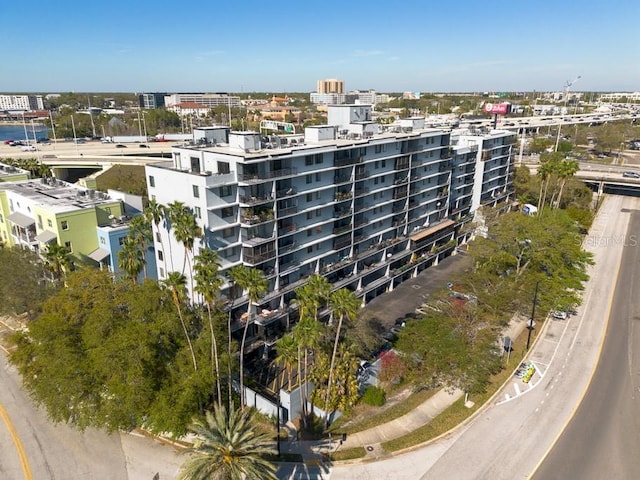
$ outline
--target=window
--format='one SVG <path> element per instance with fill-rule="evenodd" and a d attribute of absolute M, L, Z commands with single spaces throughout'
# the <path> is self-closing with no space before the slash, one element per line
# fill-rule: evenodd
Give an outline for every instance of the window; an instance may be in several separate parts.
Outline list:
<path fill-rule="evenodd" d="M 308 174 L 305 176 L 306 184 L 311 184 L 313 180 L 313 176 L 310 174 Z"/>
<path fill-rule="evenodd" d="M 194 213 L 196 218 L 200 219 L 201 217 L 201 208 L 196 206 L 195 208 L 194 206 Z"/>
<path fill-rule="evenodd" d="M 105 245 L 106 243 L 106 241 L 104 237 L 100 237 L 100 244 Z"/>
<path fill-rule="evenodd" d="M 193 196 L 196 198 L 199 198 L 199 186 L 197 185 L 192 185 Z"/>
<path fill-rule="evenodd" d="M 50 219 L 47 220 L 48 227 L 52 228 L 53 227 L 52 224 L 52 220 Z"/>
<path fill-rule="evenodd" d="M 320 174 L 319 172 L 315 174 L 315 178 L 316 182 L 320 182 L 321 180 L 321 172 Z"/>
<path fill-rule="evenodd" d="M 64 230 L 68 230 L 69 228 L 68 222 L 66 221 L 61 221 L 61 229 Z"/>
<path fill-rule="evenodd" d="M 161 237 L 159 232 L 155 232 L 155 234 L 156 242 L 162 243 L 161 242 Z"/>
<path fill-rule="evenodd" d="M 223 239 L 224 238 L 229 238 L 234 236 L 235 231 L 236 230 L 232 227 L 228 228 L 225 228 L 222 232 Z"/>
<path fill-rule="evenodd" d="M 121 247 L 125 242 L 125 238 L 127 237 L 124 236 L 119 238 L 118 237 L 118 242 Z"/>
<path fill-rule="evenodd" d="M 383 177 L 380 177 L 380 183 L 385 183 L 385 176 L 381 176 Z"/>
<path fill-rule="evenodd" d="M 149 183 L 150 187 L 155 187 L 155 180 L 154 176 L 149 176 Z"/>
<path fill-rule="evenodd" d="M 306 202 L 312 202 L 313 198 L 313 194 L 311 193 L 307 193 L 306 196 Z"/>
<path fill-rule="evenodd" d="M 72 242 L 71 241 L 67 241 L 66 243 L 65 241 L 65 247 L 70 251 L 68 252 L 73 252 L 72 246 Z"/>
<path fill-rule="evenodd" d="M 1 213 L 0 215 L 0 223 L 4 223 L 4 219 Z"/>
<path fill-rule="evenodd" d="M 228 174 L 230 173 L 230 169 L 229 162 L 225 162 L 219 161 L 217 163 L 218 173 L 221 174 Z"/>
<path fill-rule="evenodd" d="M 375 153 L 377 154 L 382 152 L 382 145 L 375 145 Z"/>
<path fill-rule="evenodd" d="M 164 271 L 165 270 L 161 267 L 160 266 L 159 273 L 160 278 L 164 278 L 165 274 Z"/>
<path fill-rule="evenodd" d="M 315 164 L 322 164 L 323 162 L 323 154 L 317 154 L 313 157 L 315 157 Z"/>
<path fill-rule="evenodd" d="M 105 207 L 105 209 L 106 213 L 111 214 L 111 208 L 109 207 Z"/>
<path fill-rule="evenodd" d="M 386 160 L 382 160 L 381 163 L 381 168 L 385 168 L 386 166 Z"/>
<path fill-rule="evenodd" d="M 313 156 L 306 156 L 305 159 L 305 164 L 306 166 L 310 166 L 313 165 L 314 161 Z"/>
<path fill-rule="evenodd" d="M 157 251 L 158 255 L 158 259 L 161 261 L 165 260 L 163 258 L 163 252 L 160 250 Z"/>
<path fill-rule="evenodd" d="M 200 173 L 200 159 L 197 157 L 190 157 L 191 172 L 196 173 Z"/>
<path fill-rule="evenodd" d="M 315 211 L 316 213 L 316 217 L 321 217 L 322 213 L 322 209 L 320 208 Z"/>
<path fill-rule="evenodd" d="M 222 218 L 226 218 L 233 217 L 233 207 L 226 207 L 222 209 L 221 210 L 221 216 Z"/>
<path fill-rule="evenodd" d="M 313 246 L 308 246 L 307 249 L 307 253 L 310 254 L 313 252 Z"/>
<path fill-rule="evenodd" d="M 42 224 L 42 219 L 41 215 L 37 215 L 37 217 L 38 229 L 42 229 L 43 223 Z"/>
<path fill-rule="evenodd" d="M 310 229 L 306 231 L 307 235 L 307 237 L 313 236 L 312 235 L 313 231 Z"/>
<path fill-rule="evenodd" d="M 308 221 L 309 220 L 313 218 L 313 213 L 314 212 L 310 211 L 306 213 L 306 217 Z"/>
<path fill-rule="evenodd" d="M 220 197 L 224 197 L 231 196 L 232 192 L 231 186 L 227 186 L 229 185 L 220 187 L 219 191 L 219 195 Z"/>

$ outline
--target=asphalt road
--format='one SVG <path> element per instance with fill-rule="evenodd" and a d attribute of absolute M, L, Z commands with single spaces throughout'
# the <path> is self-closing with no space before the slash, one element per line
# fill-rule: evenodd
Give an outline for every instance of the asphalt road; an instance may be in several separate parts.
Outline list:
<path fill-rule="evenodd" d="M 108 434 L 90 428 L 82 433 L 63 424 L 53 425 L 43 411 L 35 407 L 22 389 L 19 377 L 4 355 L 0 353 L 0 446 L 0 480 L 151 480 L 157 472 L 160 480 L 175 479 L 180 463 L 185 459 L 177 455 L 172 448 L 149 439 L 127 434 Z"/>
<path fill-rule="evenodd" d="M 567 428 L 533 478 L 537 480 L 578 478 L 582 480 L 619 479 L 640 479 L 640 462 L 636 459 L 640 448 L 640 331 L 636 328 L 640 317 L 640 303 L 634 300 L 640 292 L 640 279 L 636 278 L 640 263 L 640 246 L 636 232 L 640 232 L 640 211 L 636 210 L 631 215 L 631 220 L 626 237 L 620 237 L 624 242 L 622 265 L 617 281 L 613 305 L 600 361 L 585 398 Z"/>

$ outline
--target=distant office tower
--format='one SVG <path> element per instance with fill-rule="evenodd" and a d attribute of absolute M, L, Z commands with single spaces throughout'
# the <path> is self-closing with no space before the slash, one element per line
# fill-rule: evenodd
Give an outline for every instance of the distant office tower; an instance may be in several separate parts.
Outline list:
<path fill-rule="evenodd" d="M 160 93 L 143 93 L 138 95 L 139 103 L 139 107 L 146 109 L 152 109 L 161 108 L 165 107 L 165 100 L 166 92 L 162 92 Z"/>
<path fill-rule="evenodd" d="M 317 81 L 317 93 L 325 94 L 328 93 L 336 93 L 340 94 L 344 93 L 344 81 L 335 79 L 326 79 Z"/>

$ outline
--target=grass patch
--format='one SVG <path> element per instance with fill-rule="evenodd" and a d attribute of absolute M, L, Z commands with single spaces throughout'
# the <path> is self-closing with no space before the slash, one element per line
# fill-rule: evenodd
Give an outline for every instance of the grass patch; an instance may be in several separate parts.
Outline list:
<path fill-rule="evenodd" d="M 385 442 L 381 445 L 386 451 L 391 452 L 406 448 L 426 442 L 450 430 L 464 421 L 485 404 L 498 389 L 502 386 L 522 360 L 526 352 L 526 342 L 528 331 L 524 330 L 513 343 L 513 349 L 506 364 L 506 353 L 503 360 L 505 367 L 502 371 L 492 377 L 485 393 L 469 396 L 475 404 L 470 408 L 464 407 L 464 398 L 460 399 L 430 422 L 403 436 Z M 532 335 L 532 343 L 534 338 Z"/>
<path fill-rule="evenodd" d="M 351 460 L 361 458 L 366 455 L 366 451 L 364 447 L 355 447 L 334 452 L 329 455 L 329 459 L 333 461 L 340 461 Z"/>
<path fill-rule="evenodd" d="M 436 393 L 434 390 L 423 390 L 410 394 L 407 398 L 384 409 L 376 408 L 361 404 L 356 407 L 351 415 L 341 417 L 334 422 L 331 426 L 330 431 L 350 434 L 366 430 L 389 422 L 404 415 L 413 410 Z"/>

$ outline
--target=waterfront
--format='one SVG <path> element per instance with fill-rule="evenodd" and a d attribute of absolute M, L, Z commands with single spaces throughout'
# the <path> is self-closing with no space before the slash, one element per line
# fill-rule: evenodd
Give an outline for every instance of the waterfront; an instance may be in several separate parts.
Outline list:
<path fill-rule="evenodd" d="M 33 141 L 35 132 L 35 138 L 38 139 L 46 138 L 49 136 L 47 127 L 41 124 L 33 124 L 29 123 L 25 124 L 19 123 L 13 123 L 11 124 L 0 124 L 0 141 L 13 140 L 18 140 L 22 141 L 26 140 Z"/>

